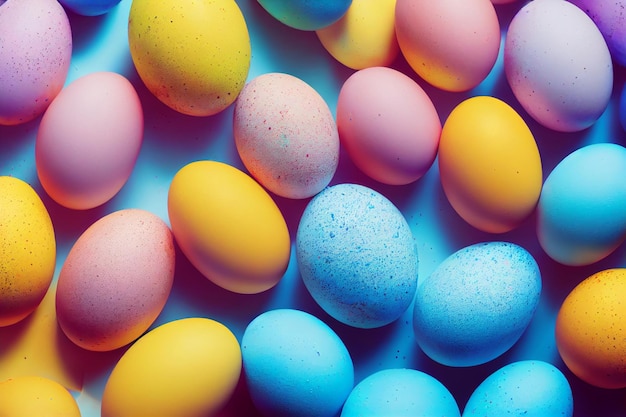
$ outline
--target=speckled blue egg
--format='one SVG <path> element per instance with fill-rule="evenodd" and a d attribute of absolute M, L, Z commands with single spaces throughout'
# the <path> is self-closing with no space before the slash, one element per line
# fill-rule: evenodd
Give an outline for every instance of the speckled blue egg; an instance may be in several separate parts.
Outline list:
<path fill-rule="evenodd" d="M 342 410 L 341 417 L 361 417 L 365 416 L 408 417 L 437 416 L 460 417 L 460 410 L 454 398 L 448 389 L 438 380 L 429 374 L 413 369 L 386 369 L 371 374 L 356 385 L 346 401 Z"/>
<path fill-rule="evenodd" d="M 393 203 L 380 193 L 365 186 L 354 184 L 339 184 L 325 189 L 312 199 L 303 212 L 296 235 L 296 259 L 304 283 L 314 300 L 332 317 L 345 324 L 360 328 L 372 328 L 384 326 L 398 319 L 407 309 L 412 301 L 417 287 L 418 271 L 418 255 L 411 230 L 403 215 Z"/>
<path fill-rule="evenodd" d="M 299 30 L 312 31 L 326 27 L 339 20 L 346 13 L 353 0 L 291 0 L 287 1 L 283 0 L 258 0 L 259 4 L 272 16 L 283 24 Z"/>
<path fill-rule="evenodd" d="M 416 340 L 425 354 L 435 361 L 448 366 L 465 367 L 483 364 L 496 358 L 512 347 L 519 339 L 531 320 L 538 304 L 541 291 L 541 278 L 538 264 L 530 253 L 522 247 L 512 243 L 495 241 L 475 244 L 462 248 L 449 256 L 419 285 L 416 294 L 413 316 L 413 324 Z"/>
<path fill-rule="evenodd" d="M 244 373 L 253 404 L 264 416 L 281 417 L 295 416 L 304 417 L 331 417 L 337 415 L 354 385 L 354 366 L 350 355 L 343 342 L 331 328 L 317 317 L 303 311 L 291 309 L 278 309 L 264 312 L 249 323 L 244 333 L 241 344 Z"/>
<path fill-rule="evenodd" d="M 540 361 L 526 360 L 509 364 L 496 371 L 486 378 L 475 390 L 470 397 L 463 411 L 462 417 L 500 417 L 504 416 L 537 417 L 571 417 L 573 413 L 573 397 L 571 388 L 566 378 L 558 368 L 546 362 Z"/>
<path fill-rule="evenodd" d="M 592 264 L 608 256 L 623 242 L 626 235 L 626 167 L 626 148 L 618 144 L 598 143 L 579 148 L 560 161 L 548 176 L 544 184 L 537 208 L 537 233 L 539 242 L 546 253 L 553 259 L 565 265 L 579 266 Z"/>

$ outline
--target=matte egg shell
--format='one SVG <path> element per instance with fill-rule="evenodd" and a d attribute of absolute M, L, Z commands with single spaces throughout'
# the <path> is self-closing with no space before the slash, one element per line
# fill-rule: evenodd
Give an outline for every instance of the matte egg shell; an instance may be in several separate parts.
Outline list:
<path fill-rule="evenodd" d="M 626 290 L 626 268 L 614 268 L 600 271 L 585 279 L 574 288 L 564 300 L 557 315 L 555 335 L 559 354 L 569 369 L 582 380 L 597 387 L 611 389 L 626 388 L 626 368 L 624 361 L 626 354 L 626 330 L 623 319 L 626 315 L 626 306 L 623 301 L 623 296 Z"/>
<path fill-rule="evenodd" d="M 395 10 L 396 0 L 353 0 L 346 13 L 336 22 L 315 32 L 323 46 L 337 61 L 352 69 L 362 69 L 377 66 L 390 66 L 400 52 L 395 33 Z"/>
<path fill-rule="evenodd" d="M 122 0 L 59 0 L 60 3 L 75 13 L 85 16 L 98 16 L 107 13 L 117 5 Z"/>
<path fill-rule="evenodd" d="M 167 225 L 155 215 L 147 211 L 138 209 L 123 209 L 102 217 L 81 234 L 70 250 L 59 274 L 56 295 L 56 308 L 59 325 L 70 340 L 82 348 L 94 351 L 108 351 L 127 345 L 142 335 L 156 319 L 165 305 L 173 283 L 175 256 L 173 237 Z"/>
<path fill-rule="evenodd" d="M 541 277 L 538 265 L 532 255 L 522 247 L 509 242 L 486 242 L 468 246 L 456 251 L 438 265 L 431 275 L 421 282 L 416 293 L 413 315 L 414 332 L 419 346 L 434 361 L 448 366 L 465 367 L 483 364 L 496 358 L 511 348 L 519 339 L 531 321 L 538 304 L 541 291 Z"/>
<path fill-rule="evenodd" d="M 297 262 L 304 284 L 316 302 L 332 317 L 350 326 L 361 328 L 372 328 L 384 326 L 398 319 L 407 309 L 413 299 L 418 280 L 418 255 L 411 229 L 402 214 L 394 204 L 383 195 L 367 187 L 355 184 L 339 184 L 326 189 L 311 200 L 304 210 L 297 230 L 296 243 Z"/>
<path fill-rule="evenodd" d="M 17 178 L 0 175 L 0 327 L 12 325 L 22 320 L 34 311 L 43 299 L 52 281 L 56 263 L 56 246 L 55 233 L 49 213 L 35 190 L 27 183 Z"/>
<path fill-rule="evenodd" d="M 172 417 L 215 416 L 231 397 L 239 380 L 241 372 L 241 350 L 236 337 L 225 325 L 207 318 L 191 317 L 168 322 L 151 330 L 135 342 L 123 355 L 112 370 L 102 393 L 101 417 L 135 417 L 139 416 Z"/>
<path fill-rule="evenodd" d="M 415 181 L 423 176 L 433 164 L 436 156 L 442 127 L 437 111 L 426 92 L 411 78 L 396 70 L 385 67 L 372 67 L 355 72 L 344 83 L 340 91 L 337 106 L 337 122 L 341 143 L 356 166 L 368 176 L 383 183 L 393 185 L 404 185 Z"/>
<path fill-rule="evenodd" d="M 395 14 L 396 35 L 402 53 L 413 70 L 428 83 L 443 90 L 457 92 L 470 90 L 484 80 L 491 71 L 496 61 L 500 47 L 501 37 L 498 18 L 491 0 L 397 0 Z"/>
<path fill-rule="evenodd" d="M 247 169 L 256 180 L 272 192 L 283 197 L 298 199 L 312 197 L 329 184 L 337 168 L 339 157 L 339 138 L 336 123 L 328 106 L 322 97 L 309 84 L 292 75 L 280 73 L 266 73 L 255 78 L 244 87 L 236 103 L 234 113 L 234 135 L 237 151 Z"/>
<path fill-rule="evenodd" d="M 186 165 L 176 173 L 170 185 L 168 199 L 168 213 L 174 236 L 182 251 L 193 265 L 207 278 L 218 286 L 237 293 L 257 293 L 270 289 L 278 283 L 287 269 L 291 248 L 289 232 L 284 217 L 270 195 L 252 178 L 235 167 L 217 161 L 196 161 Z"/>
<path fill-rule="evenodd" d="M 246 82 L 251 60 L 251 48 L 248 30 L 244 17 L 236 2 L 232 0 L 205 0 L 181 2 L 176 0 L 133 0 L 129 15 L 128 34 L 131 57 L 139 75 L 150 92 L 166 105 L 181 113 L 194 116 L 209 116 L 221 112 L 234 102 Z"/>
<path fill-rule="evenodd" d="M 486 378 L 475 390 L 470 397 L 463 411 L 462 417 L 498 417 L 509 415 L 536 417 L 552 416 L 569 417 L 573 416 L 573 395 L 568 381 L 561 371 L 553 365 L 542 361 L 525 360 L 511 363 L 500 368 Z"/>
<path fill-rule="evenodd" d="M 520 115 L 505 102 L 493 97 L 479 96 L 466 99 L 454 108 L 444 123 L 439 144 L 439 171 L 443 189 L 448 200 L 456 212 L 466 221 L 479 230 L 491 233 L 507 232 L 519 226 L 534 210 L 541 192 L 543 172 L 541 158 L 533 134 Z"/>
<path fill-rule="evenodd" d="M 132 172 L 139 154 L 143 138 L 144 126 L 143 112 L 140 100 L 132 84 L 124 76 L 111 72 L 95 72 L 79 78 L 62 90 L 45 112 L 40 124 L 35 145 L 35 158 L 38 177 L 45 191 L 59 204 L 72 209 L 89 209 L 104 204 L 115 196 L 126 183 Z"/>
<path fill-rule="evenodd" d="M 613 89 L 613 69 L 610 52 L 601 33 L 589 16 L 576 6 L 566 0 L 535 0 L 522 7 L 511 21 L 507 33 L 504 48 L 504 66 L 506 77 L 515 97 L 532 118 L 545 127 L 558 131 L 567 132 L 579 131 L 589 127 L 598 119 L 607 107 Z"/>
<path fill-rule="evenodd" d="M 626 238 L 626 212 L 623 208 L 626 204 L 626 148 L 618 144 L 598 143 L 579 148 L 560 161 L 546 179 L 537 208 L 537 235 L 542 248 L 553 259 L 563 264 L 575 266 L 588 265 L 599 261 L 614 252 Z"/>
<path fill-rule="evenodd" d="M 244 372 L 252 400 L 257 409 L 267 417 L 335 417 L 354 386 L 354 366 L 349 353 L 343 342 L 329 326 L 315 316 L 302 311 L 290 309 L 279 309 L 264 312 L 249 323 L 244 333 L 241 344 Z"/>
<path fill-rule="evenodd" d="M 58 417 L 80 417 L 81 413 L 78 404 L 70 392 L 61 384 L 53 380 L 38 376 L 21 376 L 0 382 L 0 416 L 35 416 Z"/>
<path fill-rule="evenodd" d="M 68 73 L 72 52 L 72 35 L 69 20 L 62 6 L 55 0 L 9 0 L 0 2 L 0 125 L 16 125 L 30 121 L 41 115 L 63 87 Z"/>
<path fill-rule="evenodd" d="M 258 2 L 270 15 L 282 23 L 296 29 L 308 31 L 313 31 L 327 26 L 335 22 L 343 16 L 350 6 L 352 0 L 318 0 L 314 1 L 306 0 L 292 0 L 288 1 L 280 0 L 258 0 Z"/>

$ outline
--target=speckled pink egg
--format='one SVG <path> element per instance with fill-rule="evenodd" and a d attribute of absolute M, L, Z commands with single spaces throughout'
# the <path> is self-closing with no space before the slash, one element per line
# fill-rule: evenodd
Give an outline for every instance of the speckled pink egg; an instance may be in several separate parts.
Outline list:
<path fill-rule="evenodd" d="M 328 105 L 317 91 L 304 81 L 292 75 L 281 73 L 266 73 L 255 78 L 246 85 L 237 99 L 234 112 L 234 136 L 238 153 L 248 171 L 262 185 L 270 191 L 282 197 L 297 199 L 310 197 L 318 193 L 329 184 L 337 168 L 339 156 L 339 138 L 336 124 Z"/>
<path fill-rule="evenodd" d="M 64 85 L 68 73 L 72 52 L 72 36 L 69 20 L 62 6 L 55 0 L 9 0 L 0 2 L 0 125 L 15 125 L 28 122 L 42 114 Z"/>
<path fill-rule="evenodd" d="M 157 216 L 142 209 L 123 209 L 104 216 L 85 230 L 72 247 L 60 271 L 56 295 L 56 308 L 59 325 L 68 338 L 82 348 L 94 351 L 109 351 L 127 345 L 143 334 L 155 320 L 162 310 L 169 296 L 173 282 L 175 261 L 175 252 L 172 234 L 168 226 Z"/>

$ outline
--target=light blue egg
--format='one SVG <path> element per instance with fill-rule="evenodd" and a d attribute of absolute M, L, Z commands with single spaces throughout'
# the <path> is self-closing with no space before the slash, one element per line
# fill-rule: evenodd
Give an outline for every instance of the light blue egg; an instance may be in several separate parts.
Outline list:
<path fill-rule="evenodd" d="M 541 291 L 541 277 L 538 265 L 532 255 L 521 246 L 506 242 L 486 242 L 465 247 L 446 258 L 419 286 L 416 293 L 413 318 L 414 333 L 419 346 L 433 360 L 444 365 L 460 367 L 479 365 L 495 359 L 513 346 L 519 339 L 529 324 L 538 305 Z"/>
<path fill-rule="evenodd" d="M 576 150 L 564 158 L 551 172 L 544 183 L 537 209 L 537 235 L 543 250 L 554 260 L 566 265 L 579 266 L 592 264 L 608 256 L 623 242 L 626 234 L 626 148 L 616 144 L 600 143 L 585 146 Z"/>
<path fill-rule="evenodd" d="M 280 309 L 264 312 L 249 323 L 244 333 L 241 344 L 244 373 L 253 404 L 264 416 L 279 417 L 295 416 L 304 417 L 329 417 L 337 415 L 354 385 L 354 366 L 350 355 L 343 342 L 331 328 L 315 316 L 302 311 L 291 309 Z"/>
<path fill-rule="evenodd" d="M 310 201 L 302 215 L 296 235 L 296 258 L 304 284 L 314 299 L 329 315 L 350 326 L 361 328 L 372 328 L 384 326 L 398 319 L 407 309 L 412 301 L 417 287 L 418 271 L 418 259 L 416 245 L 410 228 L 401 212 L 383 195 L 367 187 L 355 184 L 340 184 L 325 189 Z"/>
<path fill-rule="evenodd" d="M 460 417 L 460 410 L 454 398 L 450 392 L 443 384 L 433 377 L 423 372 L 412 369 L 387 369 L 372 374 L 360 382 L 351 392 L 342 409 L 341 417 L 412 417 L 435 416 Z"/>
<path fill-rule="evenodd" d="M 501 368 L 486 378 L 475 390 L 470 397 L 463 411 L 462 417 L 571 417 L 573 413 L 573 397 L 570 385 L 566 378 L 558 368 L 546 362 L 526 360 L 512 363 Z"/>
<path fill-rule="evenodd" d="M 87 16 L 96 16 L 104 14 L 108 12 L 122 0 L 58 0 L 61 4 L 73 12 L 80 15 Z"/>
<path fill-rule="evenodd" d="M 352 0 L 258 0 L 259 4 L 271 15 L 276 19 L 286 25 L 299 30 L 314 31 L 330 25 L 340 19 L 347 11 L 351 4 Z"/>

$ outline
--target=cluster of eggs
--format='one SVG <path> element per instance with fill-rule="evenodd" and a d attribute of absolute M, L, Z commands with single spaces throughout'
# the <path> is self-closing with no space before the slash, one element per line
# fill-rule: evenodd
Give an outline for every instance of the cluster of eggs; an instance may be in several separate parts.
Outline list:
<path fill-rule="evenodd" d="M 243 370 L 252 401 L 262 415 L 334 416 L 393 415 L 462 415 L 453 395 L 436 378 L 414 369 L 386 369 L 355 384 L 354 364 L 344 342 L 325 321 L 297 309 L 269 310 L 250 321 L 240 342 L 223 323 L 198 317 L 177 320 L 150 329 L 169 298 L 174 278 L 176 245 L 202 275 L 227 291 L 255 295 L 274 288 L 287 271 L 293 242 L 299 272 L 310 295 L 330 317 L 348 326 L 366 330 L 389 325 L 411 308 L 416 343 L 434 362 L 453 367 L 478 366 L 501 356 L 518 341 L 536 313 L 543 284 L 537 260 L 521 245 L 497 240 L 470 245 L 453 253 L 418 284 L 418 253 L 409 223 L 390 199 L 363 184 L 333 184 L 342 149 L 366 176 L 388 186 L 416 183 L 437 161 L 442 188 L 453 210 L 473 228 L 495 235 L 517 229 L 532 213 L 537 213 L 537 238 L 546 255 L 565 266 L 589 266 L 611 255 L 626 238 L 625 148 L 613 143 L 586 145 L 562 159 L 544 181 L 542 159 L 532 131 L 512 105 L 490 95 L 471 97 L 458 104 L 442 123 L 434 102 L 416 80 L 450 93 L 469 92 L 486 79 L 502 51 L 506 80 L 524 112 L 544 128 L 568 134 L 590 128 L 605 111 L 614 89 L 614 65 L 626 65 L 626 44 L 619 2 L 536 0 L 521 6 L 502 37 L 495 0 L 257 1 L 271 16 L 295 30 L 314 31 L 329 55 L 353 71 L 340 90 L 335 115 L 316 89 L 289 73 L 266 73 L 247 80 L 253 55 L 244 15 L 233 0 L 187 2 L 132 0 L 128 22 L 129 49 L 137 73 L 149 92 L 174 111 L 196 117 L 213 116 L 232 106 L 234 144 L 247 172 L 221 161 L 189 161 L 171 179 L 167 201 L 168 223 L 147 210 L 123 209 L 103 216 L 79 236 L 61 267 L 56 284 L 55 302 L 58 325 L 70 341 L 86 350 L 102 352 L 128 347 L 108 378 L 102 397 L 102 416 L 216 415 L 233 394 Z M 0 3 L 0 125 L 15 126 L 40 118 L 35 146 L 35 166 L 42 188 L 55 203 L 72 210 L 88 210 L 110 202 L 128 181 L 140 152 L 144 130 L 142 103 L 130 80 L 115 72 L 94 72 L 64 86 L 72 56 L 72 35 L 65 9 L 90 17 L 108 12 L 119 1 L 9 0 Z M 0 176 L 0 328 L 15 325 L 34 312 L 51 286 L 56 264 L 55 228 L 44 204 L 31 185 L 17 178 Z M 625 313 L 619 296 L 626 288 L 626 269 L 600 270 L 579 284 L 564 301 L 557 317 L 555 338 L 563 361 L 578 378 L 601 388 L 626 388 L 624 329 L 620 323 Z M 543 361 L 519 361 L 500 368 L 475 389 L 462 414 L 500 416 L 517 409 L 532 415 L 573 415 L 573 396 L 568 381 L 556 366 Z M 80 415 L 72 397 L 56 381 L 24 376 L 0 382 L 0 410 L 31 415 L 56 406 L 60 415 Z M 274 196 L 307 201 L 293 240 Z M 400 53 L 415 74 L 391 68 Z M 43 392 L 55 401 L 39 402 Z"/>

